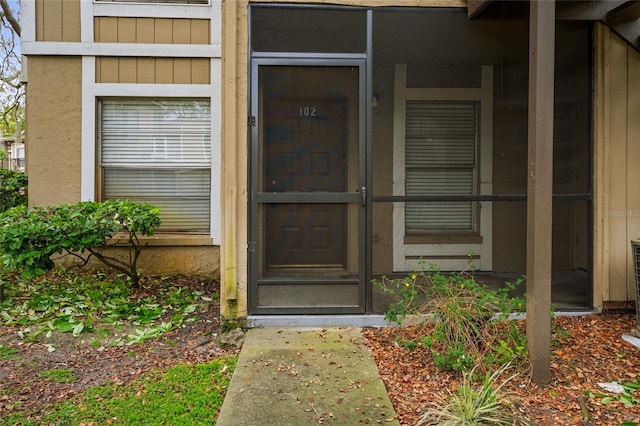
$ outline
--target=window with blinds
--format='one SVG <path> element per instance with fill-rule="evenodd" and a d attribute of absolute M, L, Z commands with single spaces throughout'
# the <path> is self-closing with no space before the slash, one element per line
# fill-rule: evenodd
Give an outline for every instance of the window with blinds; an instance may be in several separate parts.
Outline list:
<path fill-rule="evenodd" d="M 452 195 L 472 195 L 477 193 L 477 145 L 478 123 L 477 102 L 407 101 L 406 107 L 405 164 L 405 195 L 439 196 Z M 436 232 L 470 232 L 476 230 L 476 202 L 451 202 L 439 201 L 437 202 L 407 202 L 405 208 L 405 226 L 407 233 Z"/>
<path fill-rule="evenodd" d="M 154 3 L 175 4 L 201 4 L 208 5 L 210 0 L 94 0 L 97 2 L 103 2 L 110 3 L 114 2 L 119 3 Z"/>
<path fill-rule="evenodd" d="M 161 230 L 204 232 L 210 229 L 211 164 L 211 122 L 210 101 L 199 99 L 103 99 L 100 103 L 100 160 L 102 199 L 126 199 L 153 204 L 161 208 Z"/>

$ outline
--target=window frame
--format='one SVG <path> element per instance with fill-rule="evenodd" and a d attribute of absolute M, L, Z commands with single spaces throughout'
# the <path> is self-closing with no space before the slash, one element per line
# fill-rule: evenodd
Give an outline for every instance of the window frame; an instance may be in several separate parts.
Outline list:
<path fill-rule="evenodd" d="M 405 195 L 426 195 L 424 194 L 407 194 L 410 169 L 423 171 L 441 169 L 450 170 L 454 169 L 459 170 L 471 170 L 472 175 L 470 188 L 472 196 L 480 194 L 480 152 L 480 105 L 478 100 L 463 100 L 417 99 L 407 99 L 405 103 L 414 102 L 419 102 L 427 104 L 446 104 L 473 105 L 474 120 L 473 165 L 458 166 L 450 163 L 438 167 L 434 166 L 410 167 L 405 156 L 404 174 L 405 188 Z M 432 241 L 431 237 L 443 241 L 451 240 L 451 238 L 439 239 L 438 237 L 444 235 L 477 236 L 481 239 L 479 227 L 480 227 L 480 207 L 479 202 L 471 202 L 471 207 L 470 228 L 441 228 L 419 229 L 411 227 L 407 224 L 407 206 L 410 202 L 405 203 L 405 240 L 418 241 L 422 239 L 428 241 Z M 406 153 L 407 147 L 407 139 L 405 138 L 404 148 Z M 438 204 L 450 204 L 446 202 L 438 202 Z"/>
<path fill-rule="evenodd" d="M 184 229 L 173 227 L 161 226 L 155 233 L 188 234 L 208 235 L 212 231 L 212 216 L 214 212 L 212 208 L 212 193 L 214 154 L 212 140 L 212 130 L 209 126 L 209 131 L 202 134 L 209 137 L 209 146 L 208 159 L 200 165 L 189 163 L 153 166 L 153 161 L 141 168 L 140 165 L 114 164 L 104 165 L 102 160 L 103 152 L 103 101 L 110 100 L 153 101 L 182 101 L 195 100 L 209 103 L 209 118 L 207 122 L 211 127 L 212 109 L 211 97 L 193 97 L 187 96 L 183 97 L 135 96 L 103 96 L 96 98 L 97 113 L 96 132 L 97 143 L 96 150 L 96 190 L 97 200 L 102 201 L 106 199 L 105 190 L 105 169 L 116 170 L 121 169 L 132 169 L 150 171 L 185 170 L 206 170 L 208 174 L 208 182 L 209 188 L 206 194 L 207 199 L 205 205 L 208 210 L 207 223 L 206 228 L 192 229 Z M 139 202 L 146 202 L 140 199 Z"/>
<path fill-rule="evenodd" d="M 154 4 L 175 5 L 198 6 L 207 6 L 211 5 L 210 0 L 92 0 L 96 3 L 122 3 L 129 4 L 133 3 L 142 4 Z"/>
<path fill-rule="evenodd" d="M 393 196 L 405 196 L 406 178 L 405 153 L 406 111 L 407 101 L 417 100 L 455 102 L 477 102 L 479 135 L 476 143 L 477 195 L 493 195 L 493 65 L 481 65 L 481 87 L 453 88 L 417 88 L 407 87 L 407 64 L 395 64 L 394 96 L 393 155 Z M 490 202 L 478 202 L 477 225 L 477 232 L 465 231 L 407 233 L 405 219 L 405 202 L 393 202 L 393 270 L 398 272 L 418 269 L 421 257 L 443 259 L 438 266 L 443 270 L 462 270 L 468 267 L 469 257 L 473 258 L 474 266 L 481 270 L 492 270 L 492 210 Z"/>

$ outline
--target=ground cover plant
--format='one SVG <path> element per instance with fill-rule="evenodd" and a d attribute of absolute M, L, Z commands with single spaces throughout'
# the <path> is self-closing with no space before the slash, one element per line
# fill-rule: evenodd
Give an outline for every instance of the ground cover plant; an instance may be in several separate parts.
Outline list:
<path fill-rule="evenodd" d="M 48 345 L 50 351 L 55 351 L 55 344 L 50 339 L 54 332 L 67 333 L 96 347 L 107 345 L 130 345 L 143 342 L 182 327 L 186 322 L 198 321 L 198 305 L 213 301 L 218 295 L 206 295 L 201 291 L 172 284 L 170 277 L 152 277 L 147 280 L 147 292 L 143 291 L 132 294 L 125 277 L 112 274 L 97 273 L 93 274 L 81 274 L 74 270 L 58 270 L 35 279 L 25 278 L 16 280 L 8 292 L 9 297 L 1 306 L 0 319 L 6 326 L 14 326 L 16 334 L 25 341 L 38 341 Z"/>
<path fill-rule="evenodd" d="M 138 288 L 130 288 L 127 277 L 110 273 L 92 273 L 80 270 L 61 271 L 57 268 L 39 277 L 16 279 L 8 289 L 6 299 L 0 306 L 0 424 L 81 424 L 81 413 L 70 414 L 64 403 L 76 406 L 93 392 L 99 397 L 101 391 L 88 391 L 98 386 L 112 386 L 120 394 L 136 389 L 117 411 L 127 404 L 151 403 L 152 385 L 129 385 L 134 379 L 159 378 L 157 386 L 167 386 L 181 374 L 188 379 L 207 373 L 197 372 L 200 365 L 219 360 L 230 370 L 234 364 L 224 360 L 237 354 L 238 347 L 222 346 L 218 339 L 222 331 L 219 315 L 219 281 L 214 277 L 159 276 L 142 278 Z M 215 394 L 224 395 L 224 383 L 213 382 L 210 375 L 206 390 L 210 390 L 212 402 Z M 194 403 L 205 397 L 180 392 L 184 404 Z M 176 376 L 162 376 L 170 367 L 188 365 Z M 71 419 L 61 423 L 53 420 L 55 416 Z M 86 403 L 87 411 L 98 402 Z M 102 409 L 106 412 L 111 409 L 102 404 Z M 48 415 L 54 415 L 45 422 L 43 418 Z M 132 421 L 127 424 L 144 424 Z"/>
<path fill-rule="evenodd" d="M 0 424 L 20 424 L 26 426 L 40 424 L 77 424 L 152 425 L 159 424 L 180 426 L 214 424 L 237 361 L 236 356 L 215 359 L 199 365 L 185 364 L 172 367 L 163 372 L 156 370 L 125 385 L 108 384 L 89 388 L 86 392 L 67 401 L 57 403 L 49 407 L 46 414 L 36 421 L 27 418 L 22 414 L 14 414 L 0 420 Z"/>

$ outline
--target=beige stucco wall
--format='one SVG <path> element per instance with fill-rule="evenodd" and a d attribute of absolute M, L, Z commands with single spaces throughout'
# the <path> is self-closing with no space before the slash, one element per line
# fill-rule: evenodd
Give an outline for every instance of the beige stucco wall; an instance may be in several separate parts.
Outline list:
<path fill-rule="evenodd" d="M 630 239 L 640 239 L 640 135 L 640 60 L 640 54 L 627 45 L 604 26 L 598 25 L 596 34 L 597 50 L 596 62 L 595 143 L 595 186 L 594 285 L 594 303 L 600 310 L 604 302 L 635 300 L 635 277 L 634 264 L 631 254 Z"/>
<path fill-rule="evenodd" d="M 182 245 L 174 246 L 162 244 L 158 246 L 150 244 L 141 254 L 138 260 L 138 269 L 141 275 L 180 274 L 189 276 L 204 275 L 219 277 L 220 273 L 220 246 L 204 245 L 186 246 Z M 110 256 L 120 257 L 127 262 L 128 252 L 124 249 L 109 249 L 106 253 Z M 93 258 L 85 268 L 95 270 L 108 270 L 108 267 Z M 65 258 L 59 262 L 68 266 L 73 266 L 75 261 L 73 258 Z M 161 236 L 155 235 L 159 238 L 164 238 Z"/>
<path fill-rule="evenodd" d="M 29 177 L 29 205 L 36 206 L 76 202 L 80 200 L 81 138 L 81 57 L 30 57 L 28 63 L 29 80 L 26 90 L 26 120 L 29 140 L 26 146 L 26 171 Z"/>

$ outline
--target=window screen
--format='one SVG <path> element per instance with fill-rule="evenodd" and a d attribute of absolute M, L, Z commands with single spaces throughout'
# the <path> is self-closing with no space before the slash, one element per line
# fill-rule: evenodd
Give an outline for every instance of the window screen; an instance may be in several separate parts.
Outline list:
<path fill-rule="evenodd" d="M 461 102 L 407 101 L 406 117 L 405 163 L 406 169 L 406 195 L 440 196 L 445 195 L 472 195 L 476 193 L 476 151 L 477 117 L 476 104 L 472 102 Z M 435 202 L 429 203 L 407 202 L 405 212 L 405 223 L 407 232 L 453 231 L 473 231 L 475 227 L 474 202 Z"/>
<path fill-rule="evenodd" d="M 161 207 L 162 230 L 198 231 L 208 231 L 210 223 L 211 161 L 211 117 L 209 100 L 183 99 L 102 99 L 101 104 L 100 153 L 101 169 L 102 199 L 116 198 L 148 203 Z"/>

